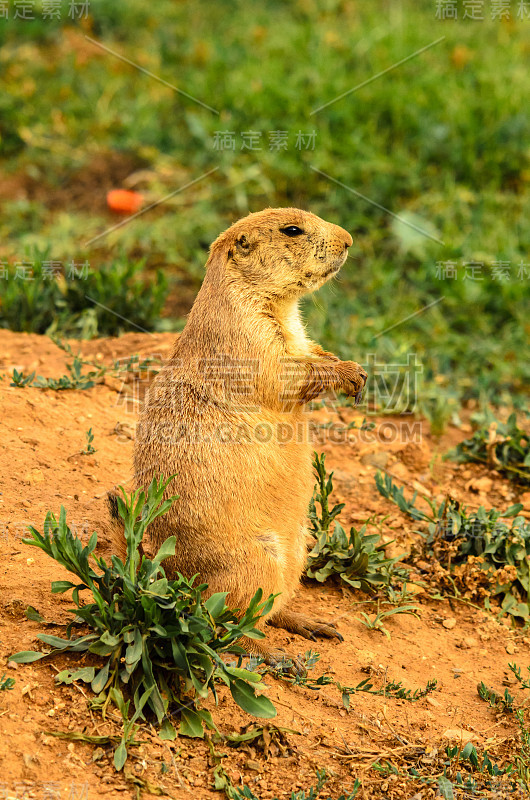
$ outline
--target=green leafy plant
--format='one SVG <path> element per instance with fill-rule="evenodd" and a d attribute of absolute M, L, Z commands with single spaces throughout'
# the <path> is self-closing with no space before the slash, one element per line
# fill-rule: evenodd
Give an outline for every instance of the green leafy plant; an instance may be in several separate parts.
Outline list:
<path fill-rule="evenodd" d="M 351 696 L 358 693 L 366 693 L 414 702 L 434 691 L 437 686 L 437 680 L 429 680 L 424 689 L 411 690 L 404 687 L 402 683 L 391 680 L 376 690 L 370 678 L 363 679 L 360 683 L 352 687 L 344 685 L 325 673 L 315 678 L 309 675 L 309 671 L 318 662 L 320 655 L 311 650 L 306 652 L 302 660 L 305 670 L 294 674 L 289 668 L 293 663 L 287 659 L 281 669 L 273 667 L 266 667 L 264 672 L 269 673 L 282 680 L 294 685 L 300 685 L 317 692 L 325 686 L 335 686 L 341 694 L 344 707 L 349 710 Z"/>
<path fill-rule="evenodd" d="M 481 424 L 471 437 L 458 444 L 456 448 L 447 454 L 446 458 L 450 458 L 458 462 L 472 462 L 485 464 L 517 482 L 524 484 L 530 484 L 530 434 L 518 426 L 515 412 L 510 415 L 507 421 L 503 423 L 496 419 L 489 409 L 479 417 Z"/>
<path fill-rule="evenodd" d="M 68 374 L 57 379 L 53 378 L 45 378 L 41 376 L 35 377 L 35 371 L 26 376 L 21 372 L 14 371 L 11 377 L 11 386 L 22 387 L 30 386 L 34 388 L 49 389 L 57 391 L 66 390 L 84 390 L 92 388 L 98 382 L 100 382 L 106 370 L 104 367 L 84 373 L 83 368 L 84 362 L 79 356 L 75 356 L 72 363 L 66 365 Z"/>
<path fill-rule="evenodd" d="M 482 760 L 475 746 L 469 741 L 463 748 L 457 745 L 446 747 L 446 754 L 450 762 L 454 762 L 457 766 L 459 762 L 468 762 L 475 772 L 476 771 L 483 773 L 487 772 L 490 775 L 497 776 L 511 773 L 513 769 L 512 765 L 508 765 L 506 768 L 502 768 L 492 762 L 486 751 L 482 754 Z"/>
<path fill-rule="evenodd" d="M 82 454 L 89 455 L 93 454 L 97 451 L 93 446 L 92 442 L 94 441 L 94 435 L 92 432 L 92 427 L 86 433 L 87 444 L 85 449 L 81 451 Z"/>
<path fill-rule="evenodd" d="M 426 546 L 431 546 L 440 564 L 448 568 L 459 583 L 463 591 L 470 590 L 475 586 L 479 596 L 483 595 L 486 608 L 493 609 L 492 600 L 500 613 L 526 619 L 530 618 L 530 524 L 518 513 L 523 509 L 520 504 L 512 506 L 502 512 L 495 509 L 486 510 L 482 505 L 476 512 L 469 512 L 455 501 L 450 500 L 441 519 L 429 525 L 429 534 Z M 510 524 L 503 520 L 513 518 Z"/>
<path fill-rule="evenodd" d="M 530 618 L 530 524 L 519 514 L 523 505 L 516 504 L 503 511 L 481 507 L 476 511 L 469 512 L 456 501 L 449 497 L 438 506 L 427 498 L 431 514 L 415 508 L 416 492 L 410 501 L 405 498 L 403 487 L 398 488 L 387 474 L 384 478 L 378 472 L 375 478 L 377 487 L 382 495 L 396 503 L 400 509 L 416 520 L 427 523 L 425 546 L 436 558 L 437 569 L 442 566 L 450 577 L 449 582 L 454 590 L 458 583 L 462 592 L 481 598 L 488 609 L 493 608 L 492 599 L 500 614 L 505 614 L 526 619 Z M 511 518 L 511 525 L 503 520 Z"/>
<path fill-rule="evenodd" d="M 93 705 L 104 712 L 110 702 L 120 709 L 124 723 L 123 746 L 116 757 L 121 765 L 136 722 L 148 712 L 156 718 L 162 738 L 171 739 L 176 735 L 173 719 L 179 719 L 181 735 L 203 736 L 203 725 L 215 729 L 211 714 L 199 704 L 211 693 L 217 700 L 216 681 L 222 681 L 228 686 L 235 702 L 247 712 L 256 716 L 271 718 L 276 712 L 271 700 L 256 692 L 262 677 L 256 673 L 226 665 L 221 656 L 226 653 L 244 653 L 237 644 L 239 637 L 263 638 L 264 634 L 254 628 L 257 620 L 272 609 L 273 597 L 261 602 L 261 589 L 256 594 L 247 608 L 239 615 L 225 606 L 226 593 L 216 593 L 204 600 L 205 584 L 195 585 L 195 578 L 188 579 L 179 574 L 171 581 L 166 576 L 161 562 L 175 553 L 175 536 L 167 539 L 152 560 L 140 555 L 139 546 L 150 523 L 168 510 L 177 497 L 162 498 L 173 476 L 166 481 L 153 479 L 147 491 L 138 490 L 128 497 L 123 490 L 118 500 L 118 511 L 123 521 L 127 550 L 125 564 L 113 554 L 110 565 L 94 554 L 98 534 L 93 533 L 86 547 L 68 528 L 63 507 L 58 521 L 52 513 L 47 513 L 43 534 L 30 526 L 31 537 L 25 543 L 40 548 L 77 577 L 78 583 L 65 580 L 52 582 L 52 593 L 72 591 L 75 619 L 67 627 L 67 639 L 40 633 L 37 638 L 53 649 L 47 652 L 22 651 L 10 657 L 16 663 L 28 663 L 60 652 L 89 653 L 106 659 L 102 667 L 86 666 L 76 670 L 65 669 L 57 675 L 57 682 L 84 681 L 98 695 Z M 71 629 L 75 620 L 81 620 L 91 632 L 71 639 Z M 87 589 L 93 599 L 89 603 L 80 596 Z"/>
<path fill-rule="evenodd" d="M 530 731 L 526 722 L 525 713 L 523 709 L 518 709 L 515 713 L 519 728 L 521 740 L 519 749 L 515 757 L 518 775 L 527 792 L 530 791 Z"/>
<path fill-rule="evenodd" d="M 526 679 L 522 677 L 521 668 L 517 664 L 513 663 L 509 663 L 509 668 L 512 672 L 517 680 L 521 685 L 522 688 L 526 689 L 530 689 L 530 677 Z M 527 672 L 528 670 L 530 676 L 530 667 L 527 667 Z"/>
<path fill-rule="evenodd" d="M 478 695 L 493 708 L 504 713 L 513 713 L 514 709 L 514 697 L 509 693 L 508 689 L 505 689 L 504 694 L 500 695 L 495 691 L 486 686 L 485 682 L 480 682 L 477 686 Z"/>
<path fill-rule="evenodd" d="M 378 470 L 375 475 L 375 482 L 378 490 L 381 495 L 395 503 L 403 512 L 407 514 L 413 519 L 417 521 L 432 522 L 443 510 L 444 504 L 442 503 L 437 510 L 435 505 L 427 497 L 423 497 L 431 508 L 431 515 L 414 506 L 419 493 L 415 490 L 411 500 L 407 500 L 404 494 L 404 487 L 398 487 L 393 481 L 391 476 L 387 473 L 383 474 Z"/>
<path fill-rule="evenodd" d="M 14 687 L 15 683 L 15 679 L 10 677 L 6 677 L 5 672 L 0 679 L 0 691 L 10 690 Z"/>
<path fill-rule="evenodd" d="M 325 455 L 313 454 L 313 465 L 317 481 L 314 494 L 310 504 L 309 517 L 316 541 L 308 556 L 306 567 L 306 577 L 322 582 L 331 577 L 338 577 L 350 587 L 369 591 L 385 585 L 389 585 L 394 576 L 402 580 L 407 576 L 403 569 L 395 569 L 399 558 L 387 558 L 383 552 L 388 543 L 381 543 L 379 534 L 366 534 L 367 522 L 358 530 L 352 526 L 348 535 L 336 519 L 344 507 L 344 504 L 335 504 L 330 508 L 330 497 L 333 491 L 333 472 L 327 475 L 325 465 Z M 332 533 L 329 528 L 334 522 L 334 528 Z M 317 512 L 316 503 L 321 507 Z"/>
<path fill-rule="evenodd" d="M 418 606 L 412 605 L 404 605 L 385 610 L 380 611 L 378 602 L 377 612 L 373 618 L 364 612 L 360 612 L 362 619 L 358 620 L 370 630 L 376 630 L 384 634 L 389 640 L 391 637 L 390 633 L 384 625 L 384 621 L 394 614 L 411 614 L 417 617 Z"/>
<path fill-rule="evenodd" d="M 514 713 L 519 729 L 519 737 L 518 748 L 514 754 L 515 766 L 519 780 L 526 791 L 530 791 L 530 731 L 527 726 L 525 714 L 527 701 L 516 707 L 516 702 L 506 689 L 503 696 L 481 683 L 477 687 L 479 696 L 495 710 L 503 712 Z M 522 677 L 521 668 L 515 663 L 510 663 L 509 668 L 523 689 L 530 689 L 530 679 Z M 530 674 L 530 666 L 526 669 Z"/>
<path fill-rule="evenodd" d="M 327 475 L 325 464 L 325 454 L 323 453 L 319 456 L 317 452 L 314 452 L 312 462 L 317 482 L 310 504 L 308 516 L 312 527 L 313 533 L 318 536 L 321 533 L 328 533 L 331 525 L 344 507 L 343 503 L 333 505 L 330 511 L 329 504 L 329 500 L 330 496 L 333 491 L 333 472 Z M 321 508 L 319 512 L 316 507 L 317 502 Z"/>
<path fill-rule="evenodd" d="M 11 381 L 10 386 L 15 387 L 22 388 L 28 386 L 32 386 L 35 378 L 35 373 L 34 371 L 28 375 L 23 375 L 25 374 L 14 369 L 11 377 Z"/>
<path fill-rule="evenodd" d="M 322 583 L 330 577 L 338 577 L 349 586 L 367 591 L 373 591 L 381 586 L 388 585 L 395 576 L 403 580 L 407 573 L 402 569 L 395 570 L 399 557 L 387 558 L 383 552 L 388 543 L 381 543 L 379 534 L 366 534 L 367 524 L 363 525 L 359 531 L 351 526 L 349 536 L 337 521 L 332 535 L 323 531 L 318 536 L 317 541 L 309 553 L 306 568 L 306 576 Z"/>

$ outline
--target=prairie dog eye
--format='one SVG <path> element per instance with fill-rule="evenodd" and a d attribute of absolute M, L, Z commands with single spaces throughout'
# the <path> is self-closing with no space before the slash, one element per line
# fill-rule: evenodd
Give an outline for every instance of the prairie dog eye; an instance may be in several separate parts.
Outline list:
<path fill-rule="evenodd" d="M 295 225 L 291 225 L 284 228 L 280 229 L 282 233 L 290 237 L 293 237 L 301 235 L 305 232 Z"/>

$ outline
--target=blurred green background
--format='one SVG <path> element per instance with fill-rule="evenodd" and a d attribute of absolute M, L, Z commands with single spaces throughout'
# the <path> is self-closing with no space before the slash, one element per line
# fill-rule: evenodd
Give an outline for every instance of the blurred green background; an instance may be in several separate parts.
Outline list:
<path fill-rule="evenodd" d="M 432 415 L 448 413 L 470 398 L 496 403 L 522 403 L 528 376 L 530 122 L 529 97 L 530 18 L 518 16 L 519 3 L 511 3 L 508 17 L 492 19 L 494 3 L 483 2 L 483 20 L 464 18 L 463 2 L 318 0 L 260 3 L 159 0 L 156 4 L 91 0 L 87 14 L 81 3 L 59 2 L 60 19 L 43 19 L 43 2 L 32 3 L 34 19 L 15 19 L 15 0 L 9 0 L 9 19 L 0 19 L 0 257 L 11 266 L 24 259 L 90 262 L 93 296 L 135 320 L 135 308 L 140 308 L 141 327 L 169 329 L 181 326 L 201 282 L 209 243 L 241 215 L 270 206 L 300 206 L 348 229 L 355 242 L 339 280 L 304 302 L 309 333 L 343 357 L 365 362 L 405 366 L 409 353 L 423 366 L 418 396 L 421 410 Z M 51 290 L 38 280 L 33 289 L 11 276 L 0 281 L 0 326 L 41 331 L 52 328 L 84 336 L 134 330 L 116 318 L 115 329 L 88 304 L 84 314 L 82 291 Z M 106 208 L 109 188 L 134 188 L 151 203 L 216 168 L 213 173 L 132 222 L 87 245 L 88 241 L 120 220 Z M 95 45 L 88 36 L 216 110 L 218 115 Z M 316 113 L 310 112 L 442 37 L 442 41 Z M 135 263 L 155 289 L 153 305 L 134 270 Z M 271 148 L 270 132 L 286 131 L 286 147 Z M 169 277 L 169 295 L 160 321 L 164 289 L 157 269 Z M 255 147 L 243 147 L 248 131 L 256 131 Z M 450 5 L 457 9 L 458 19 L 442 19 Z M 429 309 L 397 324 L 430 303 Z"/>

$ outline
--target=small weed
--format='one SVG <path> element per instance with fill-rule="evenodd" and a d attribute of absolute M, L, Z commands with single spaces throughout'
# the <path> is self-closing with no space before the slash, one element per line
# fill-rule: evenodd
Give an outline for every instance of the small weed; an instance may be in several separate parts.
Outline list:
<path fill-rule="evenodd" d="M 309 553 L 306 568 L 306 576 L 321 583 L 331 577 L 338 577 L 350 587 L 369 591 L 379 587 L 390 585 L 392 578 L 406 579 L 406 572 L 402 569 L 395 569 L 399 558 L 385 558 L 384 549 L 389 543 L 381 544 L 379 534 L 366 534 L 367 522 L 358 530 L 351 526 L 349 536 L 336 519 L 344 507 L 344 504 L 336 504 L 330 509 L 330 496 L 333 490 L 333 472 L 327 476 L 325 468 L 325 455 L 314 454 L 313 461 L 317 482 L 314 495 L 310 504 L 309 517 L 317 541 Z M 317 512 L 316 503 L 320 504 L 320 513 Z M 329 532 L 333 522 L 335 530 Z"/>
<path fill-rule="evenodd" d="M 521 484 L 530 484 L 530 434 L 519 428 L 515 413 L 511 414 L 506 423 L 501 422 L 488 410 L 478 417 L 482 423 L 472 436 L 462 442 L 445 457 L 460 462 L 472 462 L 485 464 Z"/>
<path fill-rule="evenodd" d="M 39 388 L 43 388 L 55 390 L 84 390 L 92 388 L 96 383 L 100 381 L 105 372 L 105 368 L 99 368 L 96 370 L 83 373 L 83 361 L 79 356 L 75 356 L 71 364 L 65 365 L 69 375 L 62 376 L 58 379 L 37 377 L 34 385 Z"/>
<path fill-rule="evenodd" d="M 383 552 L 388 543 L 381 543 L 379 534 L 366 534 L 366 523 L 359 531 L 352 527 L 348 536 L 340 524 L 336 522 L 334 531 L 331 535 L 323 531 L 319 535 L 316 543 L 309 553 L 306 568 L 306 576 L 320 582 L 336 576 L 350 587 L 362 589 L 364 591 L 373 591 L 380 586 L 389 585 L 392 579 L 397 577 L 402 580 L 407 576 L 403 569 L 396 570 L 395 566 L 399 558 L 387 558 Z"/>
<path fill-rule="evenodd" d="M 498 798 L 507 796 L 524 797 L 517 775 L 515 764 L 509 762 L 504 766 L 494 763 L 486 750 L 481 755 L 472 743 L 461 743 L 455 746 L 447 746 L 444 751 L 435 749 L 432 756 L 426 757 L 424 748 L 413 748 L 403 757 L 407 769 L 401 770 L 388 760 L 373 764 L 373 769 L 377 771 L 381 777 L 386 778 L 391 775 L 398 777 L 409 786 L 409 780 L 412 784 L 409 791 L 416 789 L 415 795 L 422 796 L 426 786 L 431 787 L 436 793 L 436 797 L 441 797 L 445 800 L 455 800 L 459 798 Z M 414 766 L 410 766 L 411 757 L 415 761 Z"/>
<path fill-rule="evenodd" d="M 307 670 L 302 674 L 292 674 L 289 669 L 292 665 L 291 661 L 287 660 L 280 670 L 270 667 L 266 667 L 264 672 L 294 685 L 300 685 L 317 692 L 324 686 L 335 686 L 341 694 L 344 707 L 349 711 L 351 695 L 364 692 L 375 695 L 407 700 L 413 702 L 425 696 L 437 688 L 437 680 L 429 680 L 425 689 L 412 690 L 404 688 L 401 682 L 392 681 L 386 682 L 384 686 L 374 690 L 371 678 L 366 678 L 354 687 L 345 686 L 327 674 L 314 678 L 308 675 L 308 670 L 314 666 L 320 658 L 319 654 L 312 651 L 307 651 L 302 661 Z"/>
<path fill-rule="evenodd" d="M 389 640 L 391 637 L 390 633 L 384 625 L 384 620 L 395 614 L 410 614 L 417 617 L 418 606 L 412 605 L 400 606 L 385 610 L 379 611 L 379 604 L 378 602 L 376 615 L 372 618 L 364 612 L 360 612 L 362 619 L 358 618 L 357 619 L 370 630 L 376 630 L 384 634 Z"/>
<path fill-rule="evenodd" d="M 142 360 L 137 354 L 125 360 L 116 360 L 112 366 L 105 366 L 82 358 L 80 354 L 74 354 L 70 345 L 55 336 L 51 336 L 54 343 L 68 354 L 73 361 L 65 366 L 68 374 L 57 379 L 38 376 L 33 372 L 27 375 L 14 369 L 9 386 L 22 388 L 28 386 L 35 388 L 56 390 L 83 390 L 91 388 L 98 383 L 101 383 L 107 373 L 118 375 L 124 372 L 140 374 L 147 371 L 154 377 L 158 371 L 152 367 L 160 364 L 161 360 L 156 357 L 146 357 Z M 87 372 L 83 372 L 83 367 L 93 368 Z"/>
<path fill-rule="evenodd" d="M 271 748 L 273 748 L 283 755 L 289 755 L 292 751 L 286 739 L 286 734 L 295 734 L 299 735 L 299 732 L 289 728 L 280 728 L 272 724 L 258 725 L 255 723 L 251 723 L 245 726 L 239 734 L 233 733 L 213 734 L 213 741 L 218 744 L 224 743 L 234 747 L 250 743 L 267 758 L 269 756 Z"/>
<path fill-rule="evenodd" d="M 85 449 L 80 452 L 85 455 L 89 455 L 94 454 L 97 450 L 93 447 L 92 443 L 94 439 L 94 435 L 92 432 L 92 427 L 86 433 L 87 444 Z"/>
<path fill-rule="evenodd" d="M 515 699 L 505 690 L 504 697 L 487 687 L 482 683 L 477 686 L 479 696 L 493 708 L 502 712 L 514 713 L 519 729 L 520 738 L 518 745 L 519 749 L 515 754 L 515 768 L 520 782 L 527 792 L 530 790 L 530 731 L 527 726 L 525 716 L 525 708 L 527 701 L 523 702 L 523 707 L 516 708 Z M 523 678 L 520 667 L 514 663 L 508 666 L 520 684 L 522 689 L 530 689 L 530 680 Z M 530 672 L 530 667 L 527 667 L 528 672 Z"/>
<path fill-rule="evenodd" d="M 513 664 L 509 664 L 509 668 L 513 673 L 516 678 L 521 685 L 522 688 L 526 689 L 530 689 L 530 678 L 526 679 L 523 678 L 521 672 L 521 668 L 514 663 Z M 527 670 L 530 674 L 530 667 L 527 667 Z"/>
<path fill-rule="evenodd" d="M 458 397 L 454 394 L 449 392 L 438 385 L 426 387 L 420 395 L 419 410 L 429 420 L 431 434 L 438 436 L 444 433 L 448 423 L 455 417 L 458 407 Z"/>
<path fill-rule="evenodd" d="M 92 388 L 98 382 L 100 382 L 106 370 L 103 366 L 95 371 L 84 373 L 82 371 L 84 363 L 79 356 L 75 356 L 72 363 L 65 366 L 69 374 L 56 379 L 39 376 L 35 377 L 35 371 L 26 376 L 21 372 L 14 370 L 11 379 L 11 386 L 22 387 L 30 386 L 34 388 L 49 389 L 57 391 L 64 390 L 83 390 Z"/>
<path fill-rule="evenodd" d="M 328 533 L 331 525 L 346 505 L 343 503 L 334 505 L 330 511 L 329 506 L 329 498 L 333 490 L 333 471 L 327 476 L 325 465 L 325 454 L 319 455 L 314 451 L 312 462 L 317 481 L 312 499 L 311 498 L 309 509 L 309 518 L 312 527 L 313 533 L 317 536 L 322 533 Z M 320 513 L 317 512 L 316 503 L 320 505 Z"/>
<path fill-rule="evenodd" d="M 416 521 L 431 522 L 443 511 L 443 505 L 442 503 L 437 511 L 434 504 L 426 497 L 423 498 L 429 505 L 431 509 L 431 515 L 417 508 L 415 504 L 418 494 L 417 490 L 414 493 L 411 500 L 407 500 L 404 494 L 404 487 L 398 487 L 393 481 L 390 475 L 381 473 L 379 470 L 375 476 L 375 482 L 378 490 L 381 495 L 395 503 L 403 512 L 407 514 Z"/>
<path fill-rule="evenodd" d="M 23 372 L 19 372 L 15 368 L 11 377 L 11 381 L 10 386 L 22 388 L 28 386 L 32 386 L 35 378 L 35 372 L 33 372 L 28 375 L 24 375 Z"/>
<path fill-rule="evenodd" d="M 472 513 L 448 496 L 439 506 L 425 498 L 431 509 L 431 515 L 415 507 L 416 492 L 410 501 L 404 495 L 403 487 L 398 488 L 387 474 L 376 473 L 376 486 L 382 495 L 396 503 L 400 509 L 417 521 L 426 522 L 425 545 L 429 555 L 434 555 L 436 576 L 442 588 L 446 588 L 449 583 L 454 590 L 463 592 L 465 597 L 481 599 L 488 610 L 497 610 L 500 615 L 508 614 L 526 620 L 530 618 L 530 524 L 519 513 L 523 507 L 519 504 L 511 506 L 503 512 L 482 507 Z M 510 525 L 501 520 L 513 518 Z"/>
<path fill-rule="evenodd" d="M 429 680 L 424 689 L 417 689 L 413 691 L 404 687 L 401 681 L 390 681 L 384 684 L 384 686 L 374 690 L 369 678 L 362 680 L 356 687 L 347 687 L 336 684 L 341 692 L 344 707 L 349 711 L 350 705 L 350 696 L 357 693 L 362 692 L 394 699 L 402 699 L 411 702 L 415 702 L 436 690 L 437 684 L 436 680 Z"/>
<path fill-rule="evenodd" d="M 518 775 L 526 790 L 530 792 L 530 731 L 527 726 L 523 709 L 519 709 L 515 712 L 519 727 L 521 740 L 519 752 L 516 755 L 516 762 Z"/>
<path fill-rule="evenodd" d="M 452 768 L 456 768 L 458 764 L 468 762 L 475 772 L 486 773 L 493 776 L 508 775 L 513 771 L 513 766 L 509 764 L 506 768 L 502 768 L 492 762 L 486 752 L 483 753 L 481 762 L 478 751 L 472 743 L 468 742 L 463 748 L 457 745 L 452 747 L 447 745 L 446 750 L 446 754 Z"/>
<path fill-rule="evenodd" d="M 6 677 L 4 673 L 0 679 L 0 691 L 9 690 L 13 688 L 15 684 L 15 679 L 10 677 Z"/>
<path fill-rule="evenodd" d="M 261 602 L 261 589 L 256 593 L 248 608 L 239 617 L 225 606 L 226 593 L 217 593 L 203 601 L 202 593 L 207 587 L 179 575 L 173 581 L 166 578 L 161 562 L 175 553 L 175 537 L 168 538 L 152 560 L 140 555 L 138 549 L 148 525 L 167 510 L 178 497 L 162 498 L 171 479 L 154 479 L 146 492 L 138 490 L 129 497 L 118 498 L 118 509 L 124 523 L 127 552 L 125 564 L 113 554 L 110 565 L 94 554 L 98 536 L 94 532 L 87 546 L 72 534 L 66 523 L 66 513 L 63 507 L 58 522 L 53 514 L 47 513 L 43 535 L 30 526 L 31 538 L 22 541 L 40 548 L 77 577 L 78 583 L 65 580 L 52 582 L 52 593 L 72 592 L 76 618 L 84 621 L 90 632 L 77 638 L 69 638 L 73 622 L 67 626 L 67 639 L 39 633 L 38 639 L 53 649 L 47 652 L 22 651 L 10 657 L 16 663 L 29 663 L 53 654 L 66 652 L 91 653 L 107 659 L 101 668 L 84 666 L 74 671 L 65 669 L 55 677 L 58 682 L 82 681 L 89 684 L 97 696 L 91 705 L 104 713 L 111 702 L 120 710 L 123 722 L 123 735 L 115 757 L 116 768 L 120 769 L 126 757 L 127 745 L 134 733 L 137 721 L 145 718 L 147 710 L 157 719 L 162 739 L 175 739 L 174 715 L 179 719 L 181 735 L 200 737 L 204 735 L 203 725 L 215 729 L 211 714 L 199 704 L 211 693 L 217 698 L 215 684 L 219 679 L 228 686 L 235 702 L 251 715 L 272 718 L 276 712 L 270 700 L 256 692 L 262 677 L 254 672 L 227 666 L 220 654 L 243 652 L 236 642 L 243 634 L 259 639 L 265 635 L 255 630 L 255 623 L 272 608 L 273 597 Z M 88 589 L 94 601 L 86 602 L 79 595 Z"/>
<path fill-rule="evenodd" d="M 488 688 L 482 681 L 477 686 L 477 691 L 480 697 L 494 709 L 503 713 L 513 713 L 514 709 L 514 697 L 509 693 L 508 689 L 505 689 L 503 697 L 492 689 Z"/>

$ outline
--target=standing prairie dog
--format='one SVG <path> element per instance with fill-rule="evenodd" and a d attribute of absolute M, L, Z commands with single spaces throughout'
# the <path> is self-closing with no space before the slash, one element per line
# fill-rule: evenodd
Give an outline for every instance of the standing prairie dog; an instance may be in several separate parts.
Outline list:
<path fill-rule="evenodd" d="M 177 536 L 176 555 L 163 563 L 168 574 L 199 575 L 200 581 L 208 584 L 208 593 L 228 591 L 227 605 L 244 610 L 260 586 L 264 596 L 277 595 L 268 623 L 312 639 L 317 635 L 342 638 L 332 625 L 312 621 L 289 607 L 298 586 L 306 558 L 306 519 L 313 486 L 309 425 L 304 405 L 325 390 L 334 389 L 358 397 L 366 380 L 366 373 L 356 362 L 342 361 L 307 338 L 297 306 L 300 296 L 316 290 L 340 271 L 353 240 L 345 230 L 303 210 L 287 208 L 252 213 L 234 224 L 212 244 L 205 277 L 182 334 L 177 339 L 171 357 L 152 383 L 139 421 L 134 450 L 134 487 L 147 486 L 154 476 L 177 474 L 166 493 L 180 495 L 168 512 L 149 527 L 155 551 L 169 535 Z M 274 664 L 284 653 L 259 640 L 244 638 L 240 643 L 248 651 Z M 123 552 L 123 533 L 117 547 Z"/>

